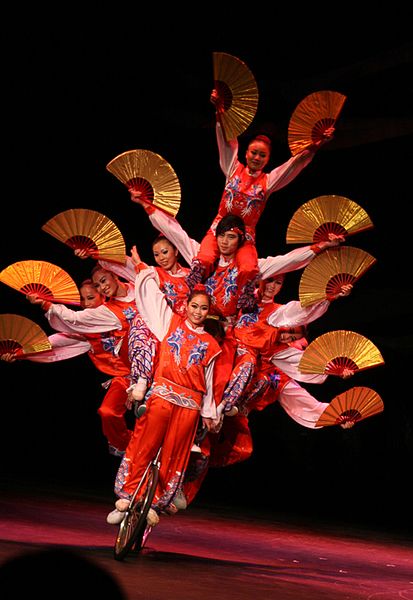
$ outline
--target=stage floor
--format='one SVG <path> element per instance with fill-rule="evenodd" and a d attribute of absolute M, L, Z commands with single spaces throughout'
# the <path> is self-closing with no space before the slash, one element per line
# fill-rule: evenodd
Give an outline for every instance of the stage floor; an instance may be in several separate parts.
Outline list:
<path fill-rule="evenodd" d="M 108 499 L 80 489 L 61 490 L 50 487 L 46 490 L 24 490 L 8 489 L 2 494 L 0 520 L 0 563 L 14 556 L 46 548 L 68 548 L 102 567 L 116 579 L 128 600 L 204 600 L 283 600 L 302 599 L 309 600 L 340 599 L 413 600 L 413 539 L 400 533 L 379 532 L 324 522 L 311 523 L 307 520 L 295 520 L 220 507 L 194 505 L 173 516 L 162 516 L 159 524 L 151 533 L 141 553 L 129 555 L 122 563 L 112 557 L 117 528 L 106 524 L 105 516 L 112 507 Z"/>

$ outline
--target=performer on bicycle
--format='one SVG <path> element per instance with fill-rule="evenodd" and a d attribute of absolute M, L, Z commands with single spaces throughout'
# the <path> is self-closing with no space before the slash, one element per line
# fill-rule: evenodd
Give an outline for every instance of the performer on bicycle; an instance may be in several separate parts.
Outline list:
<path fill-rule="evenodd" d="M 209 432 L 219 428 L 220 419 L 213 391 L 214 362 L 221 351 L 218 343 L 203 327 L 210 308 L 210 299 L 203 286 L 198 287 L 189 295 L 185 318 L 173 312 L 156 281 L 154 267 L 146 267 L 137 275 L 135 290 L 138 310 L 153 333 L 160 341 L 159 358 L 145 413 L 136 423 L 134 432 L 116 476 L 115 492 L 119 498 L 116 503 L 116 508 L 106 517 L 109 524 L 120 524 L 129 505 L 129 501 L 148 463 L 162 446 L 161 466 L 158 487 L 146 521 L 153 527 L 159 520 L 159 514 L 170 507 L 176 493 L 181 487 L 196 431 L 200 414 Z"/>

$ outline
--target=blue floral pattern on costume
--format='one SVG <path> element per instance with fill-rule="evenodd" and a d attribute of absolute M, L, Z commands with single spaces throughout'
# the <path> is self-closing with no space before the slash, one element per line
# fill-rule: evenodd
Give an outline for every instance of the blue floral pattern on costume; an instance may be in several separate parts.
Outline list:
<path fill-rule="evenodd" d="M 171 334 L 167 339 L 168 344 L 171 348 L 171 352 L 175 359 L 176 364 L 180 365 L 181 359 L 181 349 L 184 339 L 184 332 L 182 328 L 177 328 L 176 331 Z"/>
<path fill-rule="evenodd" d="M 126 318 L 128 322 L 132 322 L 133 319 L 136 313 L 136 311 L 135 309 L 131 307 L 127 307 L 122 311 Z"/>
<path fill-rule="evenodd" d="M 223 303 L 226 304 L 230 301 L 231 297 L 236 297 L 238 287 L 237 284 L 238 270 L 235 266 L 227 271 L 227 275 L 224 279 L 224 296 Z"/>
<path fill-rule="evenodd" d="M 114 336 L 109 336 L 105 333 L 101 335 L 101 341 L 103 350 L 115 356 L 117 352 L 115 352 L 118 341 L 116 337 Z"/>
<path fill-rule="evenodd" d="M 205 281 L 205 285 L 206 291 L 210 297 L 211 303 L 212 304 L 216 304 L 216 298 L 214 294 L 215 291 L 217 287 L 217 281 L 216 277 L 211 276 Z"/>
<path fill-rule="evenodd" d="M 235 326 L 236 328 L 240 329 L 246 327 L 248 327 L 257 323 L 259 319 L 259 315 L 262 311 L 262 307 L 259 307 L 257 312 L 253 312 L 242 314 L 239 318 Z"/>
<path fill-rule="evenodd" d="M 192 365 L 199 365 L 206 355 L 206 352 L 208 348 L 208 342 L 203 342 L 199 340 L 197 344 L 193 347 L 189 355 L 188 360 L 188 367 Z"/>
<path fill-rule="evenodd" d="M 169 305 L 173 308 L 174 305 L 176 301 L 178 295 L 176 291 L 175 292 L 175 287 L 173 283 L 169 282 L 165 282 L 165 283 L 161 288 L 164 294 Z"/>
<path fill-rule="evenodd" d="M 265 203 L 265 195 L 262 185 L 258 184 L 252 185 L 251 188 L 246 191 L 241 191 L 242 182 L 240 176 L 234 176 L 227 184 L 224 191 L 223 198 L 225 208 L 228 213 L 238 213 L 244 218 L 248 216 L 255 211 L 259 205 Z M 257 211 L 262 212 L 262 206 Z"/>

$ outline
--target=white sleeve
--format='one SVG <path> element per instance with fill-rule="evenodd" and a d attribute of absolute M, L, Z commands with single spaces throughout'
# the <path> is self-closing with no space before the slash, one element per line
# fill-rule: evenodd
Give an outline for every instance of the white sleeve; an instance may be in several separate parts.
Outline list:
<path fill-rule="evenodd" d="M 261 276 L 264 279 L 303 268 L 309 264 L 316 255 L 309 245 L 299 248 L 297 248 L 283 255 L 279 255 L 274 257 L 270 256 L 264 259 L 258 259 L 258 263 Z"/>
<path fill-rule="evenodd" d="M 225 139 L 221 124 L 217 120 L 216 127 L 216 135 L 219 154 L 219 162 L 221 168 L 227 179 L 229 177 L 236 167 L 238 163 L 238 150 L 239 148 L 237 139 L 227 142 Z"/>
<path fill-rule="evenodd" d="M 167 302 L 164 294 L 159 287 L 156 280 L 156 270 L 152 267 L 145 268 L 136 276 L 135 285 L 135 289 L 136 303 L 138 311 L 145 322 L 154 335 L 161 341 L 165 336 L 168 331 L 173 312 Z"/>
<path fill-rule="evenodd" d="M 47 351 L 29 355 L 27 359 L 33 362 L 46 363 L 59 362 L 57 361 L 66 360 L 86 353 L 91 350 L 91 346 L 87 339 L 75 334 L 71 335 L 61 333 L 57 333 L 47 337 L 52 345 L 52 349 Z"/>
<path fill-rule="evenodd" d="M 271 358 L 271 362 L 280 370 L 293 379 L 299 381 L 307 383 L 322 384 L 327 379 L 327 375 L 323 374 L 316 374 L 302 373 L 298 367 L 304 351 L 293 347 L 288 347 L 276 353 Z"/>
<path fill-rule="evenodd" d="M 304 150 L 304 151 L 290 158 L 288 161 L 272 170 L 268 175 L 267 186 L 267 196 L 284 187 L 297 177 L 300 172 L 311 162 L 314 156 L 314 153 L 308 150 Z"/>
<path fill-rule="evenodd" d="M 100 259 L 98 262 L 102 267 L 108 271 L 115 273 L 118 276 L 122 278 L 131 283 L 134 283 L 136 275 L 135 266 L 131 257 L 127 256 L 126 259 L 126 264 L 124 265 L 117 263 Z"/>
<path fill-rule="evenodd" d="M 45 314 L 52 328 L 58 331 L 69 333 L 78 333 L 82 334 L 107 332 L 113 330 L 118 330 L 122 329 L 122 325 L 117 316 L 104 305 L 94 308 L 89 308 L 76 311 L 68 308 L 62 304 L 53 304 Z"/>
<path fill-rule="evenodd" d="M 181 255 L 188 265 L 191 265 L 192 260 L 197 254 L 199 250 L 200 244 L 196 241 L 189 237 L 187 233 L 183 229 L 177 220 L 163 211 L 157 209 L 150 214 L 149 218 L 153 226 L 165 236 L 178 250 Z"/>
<path fill-rule="evenodd" d="M 309 392 L 294 381 L 288 381 L 281 391 L 278 400 L 280 404 L 290 417 L 302 426 L 309 428 L 316 428 L 316 422 L 330 403 L 318 402 Z"/>
<path fill-rule="evenodd" d="M 215 364 L 215 360 L 212 360 L 205 369 L 206 393 L 203 398 L 201 409 L 201 416 L 206 418 L 215 419 L 217 418 L 217 413 L 213 390 L 214 368 Z"/>
<path fill-rule="evenodd" d="M 319 318 L 327 311 L 330 305 L 330 301 L 326 300 L 323 300 L 306 307 L 302 307 L 299 301 L 293 301 L 281 306 L 272 312 L 267 318 L 267 322 L 274 327 L 293 327 L 301 325 L 306 325 Z"/>

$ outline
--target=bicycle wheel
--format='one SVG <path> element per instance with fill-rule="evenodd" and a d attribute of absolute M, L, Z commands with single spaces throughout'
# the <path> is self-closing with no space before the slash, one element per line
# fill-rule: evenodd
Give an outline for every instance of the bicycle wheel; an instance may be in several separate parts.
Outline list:
<path fill-rule="evenodd" d="M 151 506 L 157 485 L 159 476 L 159 451 L 157 455 L 148 465 L 131 499 L 129 509 L 125 512 L 125 516 L 120 525 L 114 548 L 114 558 L 117 560 L 123 560 L 132 549 L 139 552 L 142 548 L 149 534 L 151 529 L 146 520 L 148 512 Z"/>

